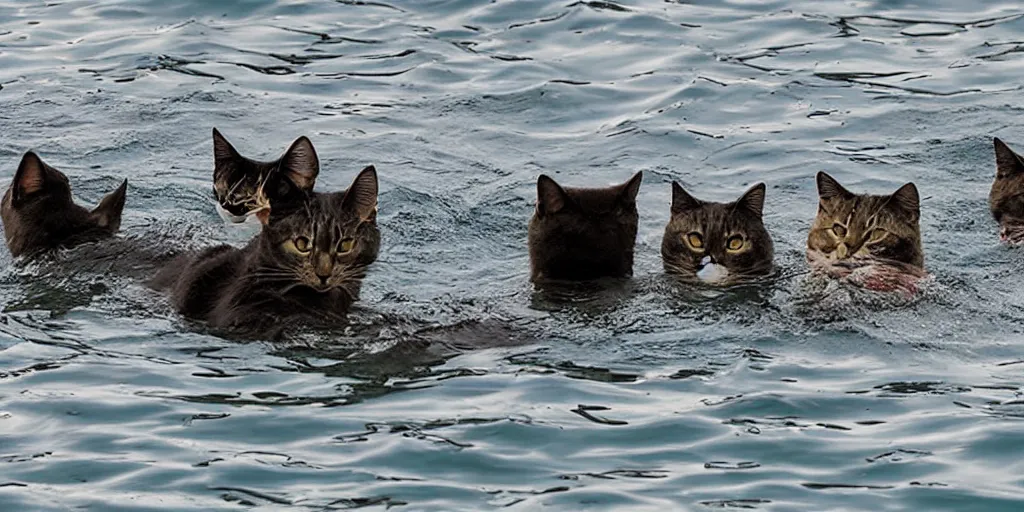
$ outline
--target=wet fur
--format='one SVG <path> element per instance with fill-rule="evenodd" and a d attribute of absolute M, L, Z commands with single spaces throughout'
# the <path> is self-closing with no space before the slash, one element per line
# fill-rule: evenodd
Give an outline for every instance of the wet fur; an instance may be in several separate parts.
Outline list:
<path fill-rule="evenodd" d="M 319 160 L 312 144 L 307 137 L 299 137 L 278 160 L 265 162 L 250 159 L 241 155 L 218 130 L 213 129 L 213 140 L 215 161 L 214 178 L 214 195 L 221 207 L 234 216 L 240 218 L 268 207 L 282 213 L 293 207 L 298 207 L 308 193 L 312 191 L 319 172 Z"/>
<path fill-rule="evenodd" d="M 817 177 L 819 196 L 818 212 L 808 236 L 808 260 L 813 263 L 827 262 L 848 264 L 856 262 L 896 262 L 923 268 L 924 258 L 921 242 L 919 221 L 920 215 L 919 195 L 915 185 L 909 182 L 891 195 L 854 194 L 841 186 L 833 177 L 820 172 Z M 833 230 L 837 223 L 846 231 L 845 236 L 838 236 Z M 883 230 L 884 237 L 875 230 Z"/>
<path fill-rule="evenodd" d="M 33 151 L 25 154 L 11 184 L 4 195 L 0 213 L 3 222 L 6 243 L 13 256 L 32 256 L 45 251 L 110 237 L 119 230 L 126 197 L 127 179 L 114 191 L 103 198 L 98 206 L 91 211 L 74 203 L 68 178 L 58 170 L 45 164 Z"/>
<path fill-rule="evenodd" d="M 174 307 L 185 316 L 206 322 L 214 329 L 241 332 L 263 337 L 277 337 L 274 333 L 297 322 L 329 325 L 342 320 L 358 296 L 367 267 L 377 259 L 380 237 L 376 224 L 377 177 L 374 169 L 369 167 L 360 174 L 346 192 L 311 194 L 288 215 L 273 215 L 260 234 L 242 249 L 224 245 L 180 257 L 165 268 L 150 284 L 155 288 L 169 290 Z M 307 256 L 287 251 L 284 245 L 300 236 L 308 238 L 312 248 Z M 348 253 L 335 254 L 334 249 L 346 238 L 355 239 L 354 247 Z"/>
<path fill-rule="evenodd" d="M 548 176 L 542 175 L 538 180 L 538 198 L 535 212 L 529 224 L 528 241 L 531 266 L 531 278 L 534 282 L 549 281 L 581 281 L 607 277 L 620 278 L 632 276 L 634 248 L 638 224 L 636 199 L 642 179 L 642 173 L 638 173 L 626 183 L 608 188 L 563 188 Z"/>
<path fill-rule="evenodd" d="M 736 201 L 729 203 L 704 202 L 691 196 L 678 183 L 672 182 L 673 196 L 670 220 L 666 226 L 662 244 L 663 264 L 666 272 L 687 279 L 696 279 L 703 259 L 709 255 L 716 264 L 727 267 L 729 278 L 723 284 L 769 273 L 773 270 L 774 244 L 763 223 L 762 217 L 766 188 L 764 184 L 755 185 Z M 730 238 L 737 235 L 743 237 L 744 245 L 739 251 L 728 251 L 727 244 Z M 698 233 L 703 239 L 703 248 L 694 248 L 686 239 L 692 233 Z"/>
<path fill-rule="evenodd" d="M 1000 226 L 1001 237 L 1005 240 L 1017 243 L 1024 242 L 1024 158 L 1016 153 L 1000 139 L 994 138 L 994 145 L 997 171 L 989 196 L 989 204 L 991 213 Z"/>

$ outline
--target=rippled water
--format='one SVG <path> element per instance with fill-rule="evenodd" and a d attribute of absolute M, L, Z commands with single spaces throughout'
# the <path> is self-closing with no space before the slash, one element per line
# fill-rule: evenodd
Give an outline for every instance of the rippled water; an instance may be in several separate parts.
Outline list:
<path fill-rule="evenodd" d="M 94 202 L 123 176 L 131 180 L 123 232 L 163 243 L 242 242 L 252 230 L 223 225 L 212 208 L 210 127 L 218 126 L 246 155 L 271 158 L 301 134 L 310 135 L 324 162 L 318 188 L 339 190 L 368 162 L 381 171 L 382 256 L 366 282 L 361 318 L 373 325 L 381 316 L 440 326 L 471 320 L 508 327 L 531 337 L 511 345 L 486 328 L 441 351 L 394 344 L 400 336 L 321 335 L 300 345 L 240 344 L 202 334 L 132 278 L 35 266 L 12 270 L 5 250 L 0 299 L 0 502 L 2 510 L 204 510 L 265 509 L 528 510 L 1022 510 L 1024 500 L 1024 253 L 1000 245 L 985 202 L 993 171 L 992 135 L 1023 148 L 1024 8 L 1012 2 L 796 1 L 296 1 L 0 1 L 0 164 L 9 180 L 23 151 L 32 147 L 70 176 L 80 199 Z M 825 169 L 853 189 L 887 192 L 912 179 L 921 188 L 927 264 L 936 281 L 910 305 L 849 296 L 839 289 L 814 300 L 804 281 L 803 243 L 815 206 L 813 173 Z M 556 298 L 534 292 L 527 282 L 526 228 L 539 172 L 569 184 L 618 182 L 644 169 L 636 278 L 627 286 Z M 730 201 L 757 180 L 769 183 L 766 216 L 783 270 L 773 283 L 720 293 L 677 288 L 661 279 L 659 248 L 674 178 L 701 198 Z"/>

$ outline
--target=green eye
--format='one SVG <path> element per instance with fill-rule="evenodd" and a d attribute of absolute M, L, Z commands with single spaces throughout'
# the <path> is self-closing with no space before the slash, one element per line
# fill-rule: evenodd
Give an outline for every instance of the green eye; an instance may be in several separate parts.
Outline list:
<path fill-rule="evenodd" d="M 847 236 L 848 232 L 846 227 L 836 222 L 831 229 L 832 233 L 839 238 L 844 238 Z"/>
<path fill-rule="evenodd" d="M 338 247 L 338 254 L 344 254 L 349 252 L 353 249 L 355 244 L 355 240 L 351 238 L 346 238 L 341 241 Z"/>
<path fill-rule="evenodd" d="M 737 251 L 741 249 L 744 245 L 744 240 L 741 236 L 737 235 L 730 238 L 727 242 L 727 249 L 731 251 Z"/>
<path fill-rule="evenodd" d="M 310 254 L 312 248 L 310 240 L 307 238 L 302 236 L 284 242 L 283 246 L 286 251 L 303 256 Z"/>
<path fill-rule="evenodd" d="M 703 249 L 704 243 L 702 236 L 699 233 L 693 232 L 687 235 L 686 239 L 690 246 L 696 249 Z"/>
<path fill-rule="evenodd" d="M 310 248 L 310 242 L 308 238 L 304 237 L 297 237 L 294 241 L 295 246 L 298 251 L 303 252 L 309 252 Z"/>

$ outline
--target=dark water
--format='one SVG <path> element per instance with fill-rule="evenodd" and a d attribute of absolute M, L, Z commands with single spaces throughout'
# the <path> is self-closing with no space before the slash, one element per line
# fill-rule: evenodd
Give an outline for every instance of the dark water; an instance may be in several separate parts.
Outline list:
<path fill-rule="evenodd" d="M 35 267 L 4 270 L 0 299 L 0 510 L 338 510 L 707 510 L 1023 510 L 1024 502 L 1024 253 L 1001 245 L 984 203 L 993 172 L 992 135 L 1024 149 L 1024 7 L 1011 2 L 903 1 L 624 2 L 354 1 L 0 1 L 0 163 L 8 180 L 22 151 L 32 147 L 69 175 L 81 200 L 93 202 L 125 176 L 131 180 L 124 232 L 165 243 L 242 242 L 252 230 L 224 225 L 212 208 L 210 128 L 217 125 L 247 156 L 274 158 L 298 135 L 309 134 L 323 161 L 320 190 L 344 188 L 363 164 L 375 163 L 381 175 L 382 256 L 366 282 L 361 319 L 379 328 L 381 315 L 441 326 L 477 320 L 531 334 L 532 342 L 508 346 L 485 328 L 471 342 L 485 347 L 456 354 L 395 345 L 397 327 L 366 338 L 344 333 L 313 336 L 301 345 L 239 344 L 203 334 L 171 313 L 165 301 L 132 279 Z M 815 207 L 813 173 L 825 169 L 853 189 L 887 192 L 912 179 L 923 193 L 923 237 L 934 282 L 911 303 L 852 296 L 844 289 L 811 290 L 804 279 L 803 244 Z M 644 169 L 636 277 L 630 285 L 562 300 L 535 293 L 527 282 L 526 229 L 539 172 L 570 184 L 619 182 Z M 680 289 L 661 280 L 658 250 L 674 178 L 702 198 L 728 201 L 759 180 L 769 184 L 766 221 L 775 238 L 782 275 L 771 283 L 722 293 Z"/>

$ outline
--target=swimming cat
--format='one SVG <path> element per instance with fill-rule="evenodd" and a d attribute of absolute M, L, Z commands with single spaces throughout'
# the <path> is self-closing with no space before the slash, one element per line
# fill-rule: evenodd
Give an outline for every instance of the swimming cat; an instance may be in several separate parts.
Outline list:
<path fill-rule="evenodd" d="M 1014 243 L 1024 242 L 1024 158 L 1017 154 L 998 138 L 994 138 L 997 172 L 990 192 L 989 201 L 990 211 L 1000 226 L 1000 236 L 1002 240 Z"/>
<path fill-rule="evenodd" d="M 762 214 L 765 200 L 766 186 L 762 183 L 755 185 L 733 203 L 718 203 L 701 201 L 688 194 L 678 183 L 673 182 L 671 217 L 665 229 L 662 245 L 662 254 L 665 271 L 688 279 L 698 279 L 707 283 L 728 284 L 740 279 L 771 273 L 773 266 L 773 242 L 763 223 Z"/>
<path fill-rule="evenodd" d="M 808 236 L 807 256 L 810 263 L 834 269 L 850 269 L 862 264 L 881 264 L 898 267 L 900 271 L 917 274 L 923 273 L 924 258 L 920 233 L 920 204 L 918 191 L 913 183 L 907 183 L 891 195 L 854 194 L 843 187 L 833 178 L 824 172 L 818 172 L 817 179 L 819 198 L 818 212 Z"/>
<path fill-rule="evenodd" d="M 121 217 L 126 198 L 127 180 L 123 181 L 117 189 L 104 197 L 96 208 L 91 211 L 74 203 L 68 178 L 60 171 L 48 165 L 34 152 L 27 152 L 23 157 L 12 182 L 5 194 L 0 209 L 7 246 L 13 256 L 32 255 L 48 250 L 96 240 L 111 236 L 120 229 Z"/>
<path fill-rule="evenodd" d="M 309 139 L 303 136 L 296 140 L 278 160 L 267 162 L 256 161 L 242 156 L 215 127 L 213 128 L 213 141 L 215 161 L 214 178 L 214 194 L 225 218 L 235 223 L 243 222 L 250 214 L 256 214 L 265 223 L 267 213 L 272 206 L 283 207 L 299 203 L 307 192 L 312 191 L 319 172 L 319 161 L 315 150 Z"/>
<path fill-rule="evenodd" d="M 178 258 L 157 275 L 152 284 L 156 289 L 169 289 L 173 305 L 185 316 L 205 321 L 214 328 L 274 337 L 279 330 L 296 320 L 331 323 L 342 319 L 359 294 L 362 279 L 368 266 L 377 259 L 381 236 L 376 225 L 378 183 L 375 169 L 370 165 L 357 176 L 347 191 L 332 193 L 310 193 L 299 206 L 285 213 L 272 212 L 260 234 L 241 250 L 224 244 Z"/>
<path fill-rule="evenodd" d="M 642 172 L 638 172 L 626 183 L 608 188 L 563 188 L 547 175 L 541 175 L 537 181 L 538 197 L 535 212 L 529 224 L 528 241 L 533 281 L 561 280 L 578 281 L 609 277 L 621 278 L 632 276 L 634 248 L 638 225 L 636 199 L 642 180 Z"/>

